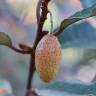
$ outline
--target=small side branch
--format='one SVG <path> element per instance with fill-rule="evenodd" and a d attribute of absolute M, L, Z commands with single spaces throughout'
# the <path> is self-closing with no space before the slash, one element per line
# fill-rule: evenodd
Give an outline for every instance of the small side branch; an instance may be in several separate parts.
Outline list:
<path fill-rule="evenodd" d="M 10 48 L 14 51 L 18 53 L 25 54 L 31 54 L 32 52 L 32 50 L 28 50 L 26 51 L 15 48 L 17 47 L 11 46 L 7 46 Z"/>

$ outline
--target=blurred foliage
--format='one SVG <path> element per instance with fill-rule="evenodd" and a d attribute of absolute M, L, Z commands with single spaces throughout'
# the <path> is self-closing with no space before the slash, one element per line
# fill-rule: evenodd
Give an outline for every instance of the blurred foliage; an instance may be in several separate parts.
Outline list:
<path fill-rule="evenodd" d="M 57 82 L 54 83 L 49 85 L 46 89 L 42 89 L 41 91 L 41 89 L 36 91 L 40 96 L 95 96 L 96 94 L 96 90 L 95 92 L 96 88 L 96 83 L 92 84 L 85 84 L 79 81 L 74 81 L 70 80 L 72 81 Z"/>
<path fill-rule="evenodd" d="M 91 6 L 96 3 L 96 1 L 94 0 L 80 0 L 82 4 L 85 8 L 87 8 Z"/>
<path fill-rule="evenodd" d="M 10 83 L 8 81 L 1 79 L 0 82 L 0 96 L 13 96 L 12 89 Z"/>
<path fill-rule="evenodd" d="M 82 95 L 86 94 L 87 96 L 89 94 L 96 95 L 96 90 L 95 92 L 96 88 L 96 84 L 95 83 L 91 84 L 85 84 L 79 81 L 74 81 L 76 82 L 72 81 L 74 82 L 71 81 L 67 82 L 69 81 L 65 82 L 67 81 L 63 82 L 56 82 L 49 86 L 49 87 L 47 88 L 52 90 L 53 89 L 54 90 L 67 92 L 68 93 L 76 94 L 80 95 L 78 94 Z"/>
<path fill-rule="evenodd" d="M 61 25 L 59 31 L 63 31 L 64 29 L 70 25 L 75 23 L 76 22 L 90 17 L 95 16 L 96 16 L 96 5 L 93 5 L 93 6 L 85 9 L 81 11 L 76 13 L 68 18 L 63 20 L 61 23 Z"/>

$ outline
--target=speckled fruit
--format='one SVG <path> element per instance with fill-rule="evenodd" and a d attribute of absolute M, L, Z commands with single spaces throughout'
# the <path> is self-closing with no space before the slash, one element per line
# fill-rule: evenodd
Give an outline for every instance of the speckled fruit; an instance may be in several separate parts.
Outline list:
<path fill-rule="evenodd" d="M 35 64 L 37 72 L 42 80 L 47 83 L 54 79 L 58 71 L 60 66 L 61 56 L 61 47 L 59 42 L 57 38 L 57 37 L 54 36 L 50 34 L 45 35 L 43 38 L 42 38 L 37 46 L 35 56 Z"/>

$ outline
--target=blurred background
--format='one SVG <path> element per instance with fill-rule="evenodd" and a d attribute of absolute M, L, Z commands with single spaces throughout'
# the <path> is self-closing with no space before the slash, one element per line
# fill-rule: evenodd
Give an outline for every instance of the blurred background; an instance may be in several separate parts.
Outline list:
<path fill-rule="evenodd" d="M 60 70 L 56 78 L 53 82 L 55 81 L 74 80 L 78 80 L 82 82 L 87 83 L 96 82 L 96 21 L 95 16 L 94 18 L 90 18 L 76 23 L 66 29 L 63 34 L 59 36 L 59 39 L 61 43 L 62 49 L 62 61 L 61 65 Z M 36 27 L 36 7 L 38 0 L 0 0 L 0 31 L 3 32 L 7 33 L 12 39 L 14 46 L 18 47 L 19 42 L 20 43 L 24 43 L 32 47 L 35 37 L 37 25 Z M 7 87 L 11 85 L 12 89 L 10 87 L 9 90 L 12 90 L 14 95 L 17 96 L 24 96 L 28 74 L 29 62 L 29 56 L 16 53 L 9 49 L 3 46 L 0 46 L 0 79 L 4 86 Z M 76 12 L 83 9 L 92 6 L 95 2 L 96 4 L 96 0 L 52 0 L 49 5 L 49 9 L 50 9 L 53 15 L 53 17 L 54 29 L 58 28 L 62 20 L 67 18 Z M 36 88 L 44 88 L 45 86 L 43 82 L 41 81 L 36 72 L 35 72 L 33 80 L 33 86 Z M 50 19 L 48 15 L 48 19 L 46 22 L 44 26 L 44 30 L 50 30 Z"/>

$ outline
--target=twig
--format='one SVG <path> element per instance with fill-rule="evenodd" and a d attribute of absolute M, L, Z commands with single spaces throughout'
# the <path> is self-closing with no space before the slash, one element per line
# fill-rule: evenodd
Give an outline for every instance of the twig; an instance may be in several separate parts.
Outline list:
<path fill-rule="evenodd" d="M 23 54 L 31 54 L 33 52 L 30 50 L 26 51 L 15 48 L 17 47 L 11 46 L 6 46 L 8 47 L 15 51 L 16 52 Z"/>
<path fill-rule="evenodd" d="M 40 16 L 40 10 L 42 2 L 42 0 L 39 0 L 37 5 L 36 12 L 37 20 L 37 24 L 39 24 Z"/>
<path fill-rule="evenodd" d="M 41 4 L 42 2 L 41 7 L 41 12 L 42 10 L 41 14 L 38 26 L 37 33 L 34 45 L 34 48 L 35 50 L 38 43 L 43 36 L 42 33 L 43 29 L 43 25 L 44 25 L 46 18 L 47 20 L 48 8 L 48 3 L 52 0 L 42 0 Z"/>
<path fill-rule="evenodd" d="M 31 89 L 32 83 L 32 78 L 34 74 L 35 68 L 35 56 L 34 55 L 36 54 L 32 53 L 30 57 L 30 60 L 29 73 L 27 85 L 27 92 L 25 96 L 30 96 L 29 93 Z M 33 94 L 32 96 L 34 96 Z"/>
<path fill-rule="evenodd" d="M 38 22 L 37 31 L 36 37 L 33 48 L 33 53 L 31 55 L 31 59 L 29 73 L 27 87 L 27 92 L 29 90 L 30 92 L 32 85 L 31 87 L 32 82 L 32 78 L 35 70 L 35 50 L 38 43 L 44 35 L 48 33 L 48 31 L 43 31 L 43 26 L 45 22 L 46 18 L 47 20 L 48 8 L 48 4 L 50 0 L 42 0 L 42 3 L 41 1 L 40 3 L 41 0 L 39 2 L 37 6 L 37 10 L 38 8 L 37 12 L 40 12 L 40 7 L 42 12 L 41 13 L 40 20 L 39 17 L 40 13 L 36 14 L 38 15 L 37 18 L 38 19 L 37 22 Z M 26 96 L 29 96 L 27 93 Z M 33 92 L 32 95 L 33 96 L 34 96 Z M 39 19 L 39 23 L 38 21 Z"/>

